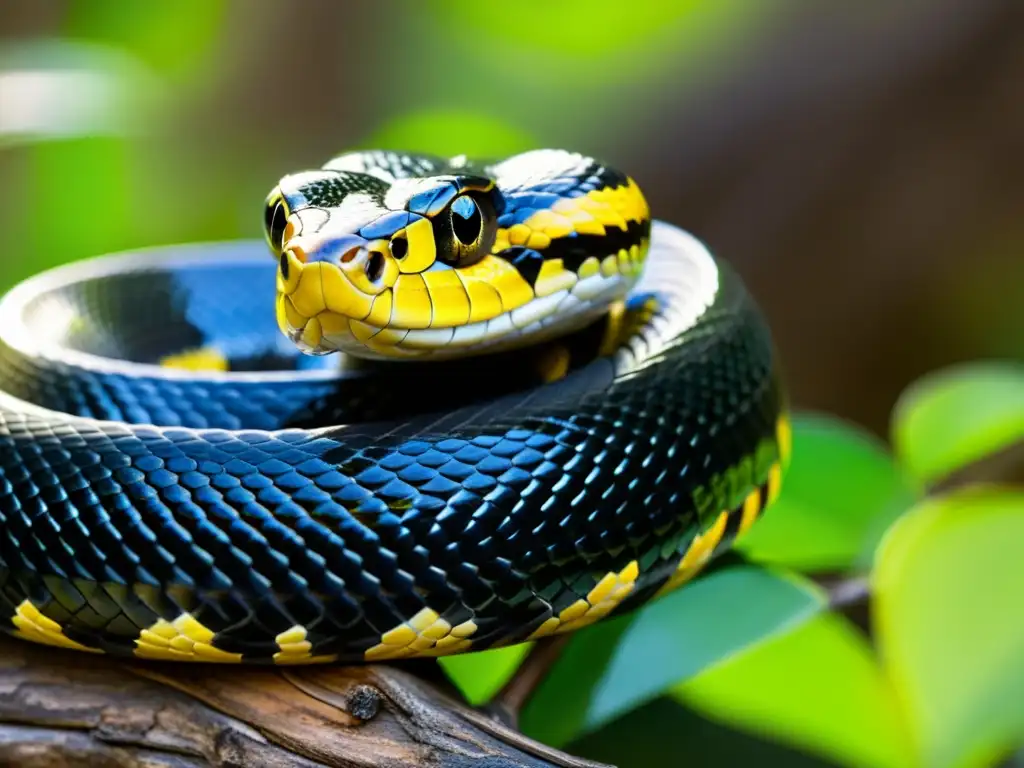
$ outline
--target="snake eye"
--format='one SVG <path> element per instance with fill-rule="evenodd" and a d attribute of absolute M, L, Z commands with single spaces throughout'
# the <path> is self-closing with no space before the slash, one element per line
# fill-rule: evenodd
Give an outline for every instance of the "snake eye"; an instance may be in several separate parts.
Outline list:
<path fill-rule="evenodd" d="M 435 221 L 435 233 L 439 256 L 447 264 L 457 267 L 465 267 L 477 263 L 487 255 L 494 243 L 496 235 L 496 219 L 493 205 L 488 197 L 471 194 L 464 194 L 453 201 L 446 211 L 439 215 Z"/>
<path fill-rule="evenodd" d="M 268 243 L 275 254 L 280 254 L 283 249 L 284 234 L 287 223 L 287 212 L 283 200 L 279 198 L 268 202 L 264 214 L 264 222 L 265 232 Z"/>
<path fill-rule="evenodd" d="M 483 221 L 479 206 L 470 196 L 463 196 L 456 199 L 451 206 L 451 217 L 453 234 L 459 243 L 466 246 L 470 246 L 474 244 L 481 233 Z"/>
<path fill-rule="evenodd" d="M 403 234 L 392 238 L 390 245 L 392 255 L 396 260 L 403 260 L 408 253 L 408 240 Z"/>

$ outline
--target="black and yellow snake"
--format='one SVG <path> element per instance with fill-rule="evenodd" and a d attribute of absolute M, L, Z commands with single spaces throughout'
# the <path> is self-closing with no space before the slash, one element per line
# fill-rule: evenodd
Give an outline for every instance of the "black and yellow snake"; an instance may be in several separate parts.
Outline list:
<path fill-rule="evenodd" d="M 651 220 L 644 196 L 628 176 L 580 154 L 544 149 L 491 164 L 381 151 L 342 155 L 318 170 L 286 176 L 267 198 L 265 226 L 274 261 L 251 243 L 178 247 L 85 262 L 48 272 L 18 286 L 0 304 L 0 629 L 24 639 L 81 650 L 157 659 L 278 664 L 396 659 L 484 649 L 575 630 L 681 586 L 750 526 L 779 490 L 790 437 L 770 332 L 736 275 L 682 230 Z"/>

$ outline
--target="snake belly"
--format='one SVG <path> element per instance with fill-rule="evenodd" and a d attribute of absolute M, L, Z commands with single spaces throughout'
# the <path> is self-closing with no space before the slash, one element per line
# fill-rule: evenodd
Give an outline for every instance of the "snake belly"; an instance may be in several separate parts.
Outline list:
<path fill-rule="evenodd" d="M 547 152 L 489 167 L 412 155 L 360 153 L 271 193 L 266 224 L 277 264 L 250 242 L 168 248 L 90 261 L 47 272 L 20 285 L 0 303 L 0 630 L 25 640 L 89 652 L 162 660 L 290 664 L 391 660 L 487 649 L 572 631 L 635 608 L 686 583 L 752 525 L 779 491 L 791 443 L 776 355 L 765 320 L 736 275 L 682 230 L 650 218 L 633 180 L 578 154 Z M 343 302 L 326 288 L 335 270 L 347 280 Z M 348 361 L 298 354 L 346 351 Z M 480 207 L 453 202 L 469 190 Z M 478 213 L 484 224 L 467 247 Z"/>

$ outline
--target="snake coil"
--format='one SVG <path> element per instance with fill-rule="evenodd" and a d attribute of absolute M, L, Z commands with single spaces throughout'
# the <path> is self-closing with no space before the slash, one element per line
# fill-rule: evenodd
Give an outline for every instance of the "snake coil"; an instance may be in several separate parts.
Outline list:
<path fill-rule="evenodd" d="M 789 430 L 770 331 L 736 275 L 687 233 L 651 218 L 640 190 L 627 176 L 582 155 L 546 149 L 490 165 L 381 151 L 344 155 L 320 169 L 286 176 L 267 199 L 265 226 L 274 261 L 254 242 L 176 247 L 89 261 L 47 272 L 16 287 L 0 304 L 0 629 L 23 639 L 79 650 L 156 659 L 277 664 L 398 659 L 484 649 L 574 630 L 678 588 L 752 525 L 778 492 L 789 449 Z"/>

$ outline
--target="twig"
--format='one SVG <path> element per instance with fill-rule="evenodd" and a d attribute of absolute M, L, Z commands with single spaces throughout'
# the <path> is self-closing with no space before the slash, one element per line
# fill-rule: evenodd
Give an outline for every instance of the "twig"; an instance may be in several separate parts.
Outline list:
<path fill-rule="evenodd" d="M 981 483 L 1020 482 L 1024 481 L 1024 439 L 960 468 L 940 480 L 928 490 L 928 496 L 938 496 L 967 486 Z"/>
<path fill-rule="evenodd" d="M 488 705 L 487 709 L 490 714 L 513 729 L 517 727 L 519 714 L 537 688 L 560 656 L 568 640 L 568 636 L 563 635 L 542 639 L 535 644 L 515 674 Z"/>
<path fill-rule="evenodd" d="M 870 590 L 868 578 L 859 576 L 842 580 L 834 583 L 828 587 L 829 605 L 830 609 L 841 612 L 861 606 L 870 599 Z"/>

